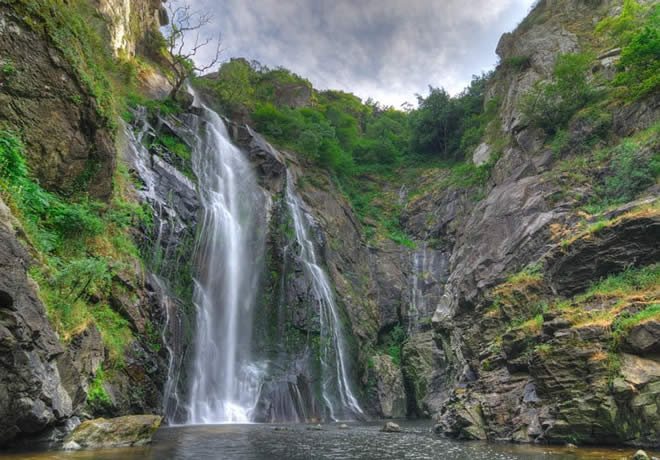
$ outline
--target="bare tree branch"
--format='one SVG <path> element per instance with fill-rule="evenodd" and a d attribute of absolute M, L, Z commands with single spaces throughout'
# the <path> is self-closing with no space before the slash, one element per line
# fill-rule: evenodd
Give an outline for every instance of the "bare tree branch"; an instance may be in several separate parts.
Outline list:
<path fill-rule="evenodd" d="M 215 37 L 200 39 L 200 30 L 212 22 L 213 16 L 207 13 L 192 10 L 190 4 L 173 1 L 167 5 L 170 22 L 166 30 L 166 41 L 167 49 L 170 55 L 169 64 L 174 76 L 175 82 L 170 96 L 175 98 L 186 80 L 196 73 L 202 73 L 214 67 L 220 60 L 222 54 L 221 39 L 221 33 Z M 215 41 L 215 52 L 212 58 L 205 64 L 199 65 L 195 62 L 195 58 L 200 50 Z M 195 37 L 191 46 L 187 40 L 194 30 Z"/>

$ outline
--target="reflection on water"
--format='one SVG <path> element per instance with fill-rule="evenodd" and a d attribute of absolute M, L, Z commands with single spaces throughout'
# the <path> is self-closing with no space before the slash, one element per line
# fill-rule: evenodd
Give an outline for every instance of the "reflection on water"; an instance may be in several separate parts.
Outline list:
<path fill-rule="evenodd" d="M 401 422 L 404 433 L 379 433 L 380 423 L 353 423 L 348 430 L 340 430 L 337 424 L 324 425 L 322 431 L 309 430 L 307 425 L 234 425 L 173 427 L 160 429 L 155 436 L 153 445 L 148 447 L 108 450 L 104 451 L 58 452 L 0 454 L 1 460 L 18 459 L 52 460 L 57 459 L 75 460 L 88 459 L 100 460 L 187 459 L 291 460 L 322 459 L 441 459 L 464 460 L 548 459 L 552 460 L 603 459 L 615 460 L 631 458 L 636 449 L 574 449 L 474 442 L 457 442 L 439 438 L 431 433 L 429 422 Z"/>

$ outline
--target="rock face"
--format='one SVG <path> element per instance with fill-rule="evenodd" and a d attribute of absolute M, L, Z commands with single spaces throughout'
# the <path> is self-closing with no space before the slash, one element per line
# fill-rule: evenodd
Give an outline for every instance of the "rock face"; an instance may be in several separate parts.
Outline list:
<path fill-rule="evenodd" d="M 78 426 L 64 444 L 66 449 L 107 449 L 136 446 L 141 446 L 151 443 L 153 435 L 161 423 L 163 417 L 151 415 L 134 415 L 108 419 L 95 419 L 84 422 Z"/>
<path fill-rule="evenodd" d="M 167 11 L 160 0 L 95 0 L 97 10 L 107 19 L 111 46 L 116 54 L 124 53 L 130 56 L 135 56 L 136 51 L 144 55 L 145 49 L 149 48 L 148 41 L 154 39 L 153 35 L 160 26 L 168 23 Z"/>
<path fill-rule="evenodd" d="M 72 415 L 74 402 L 64 386 L 60 374 L 60 368 L 68 369 L 71 365 L 45 314 L 44 307 L 38 297 L 36 285 L 28 278 L 27 271 L 32 262 L 27 250 L 20 242 L 18 236 L 22 231 L 4 203 L 0 198 L 0 445 L 17 436 L 37 433 L 54 424 Z"/>
<path fill-rule="evenodd" d="M 47 39 L 23 22 L 17 14 L 5 6 L 0 11 L 0 55 L 17 68 L 16 72 L 2 82 L 0 89 L 0 120 L 9 128 L 22 132 L 31 171 L 39 180 L 42 186 L 67 192 L 80 184 L 86 184 L 93 198 L 107 200 L 111 193 L 112 179 L 116 158 L 111 131 L 96 110 L 96 104 L 61 52 L 53 47 Z"/>
<path fill-rule="evenodd" d="M 392 360 L 391 356 L 385 355 L 377 355 L 372 358 L 373 362 L 373 371 L 376 384 L 376 396 L 378 403 L 378 410 L 381 416 L 387 418 L 401 418 L 405 416 L 407 412 L 405 392 L 401 370 Z"/>

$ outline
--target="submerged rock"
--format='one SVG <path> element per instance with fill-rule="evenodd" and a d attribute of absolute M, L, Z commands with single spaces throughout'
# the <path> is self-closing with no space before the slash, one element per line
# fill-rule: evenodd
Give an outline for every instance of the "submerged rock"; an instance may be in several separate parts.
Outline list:
<path fill-rule="evenodd" d="M 89 449 L 114 448 L 145 445 L 151 443 L 153 435 L 161 423 L 162 417 L 154 415 L 134 415 L 108 419 L 101 418 L 87 421 L 78 426 L 64 444 L 64 449 L 71 450 L 84 448 Z"/>
<path fill-rule="evenodd" d="M 397 432 L 401 432 L 401 429 L 399 425 L 395 423 L 391 422 L 387 422 L 380 431 L 384 432 L 393 433 Z"/>

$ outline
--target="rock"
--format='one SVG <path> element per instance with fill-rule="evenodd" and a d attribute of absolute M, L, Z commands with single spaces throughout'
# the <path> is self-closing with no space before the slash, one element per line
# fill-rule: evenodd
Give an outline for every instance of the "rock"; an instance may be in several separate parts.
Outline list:
<path fill-rule="evenodd" d="M 85 90 L 86 86 L 61 52 L 52 46 L 48 37 L 42 35 L 41 29 L 32 27 L 10 8 L 0 6 L 0 21 L 8 25 L 0 31 L 0 55 L 17 65 L 16 77 L 4 82 L 0 90 L 0 114 L 4 127 L 21 133 L 31 174 L 41 185 L 49 190 L 70 192 L 81 183 L 87 184 L 87 190 L 95 200 L 108 200 L 112 192 L 112 178 L 116 163 L 116 153 L 112 133 L 107 121 L 97 110 L 96 99 Z"/>
<path fill-rule="evenodd" d="M 623 348 L 632 353 L 643 355 L 653 353 L 660 353 L 660 322 L 651 320 L 634 326 L 628 332 L 624 339 Z"/>
<path fill-rule="evenodd" d="M 305 428 L 309 431 L 322 431 L 322 425 L 318 424 Z"/>
<path fill-rule="evenodd" d="M 370 371 L 376 383 L 376 407 L 380 416 L 387 418 L 398 418 L 405 417 L 406 413 L 406 395 L 401 370 L 393 361 L 389 355 L 379 354 L 372 357 L 374 366 Z"/>
<path fill-rule="evenodd" d="M 439 352 L 433 340 L 433 332 L 429 331 L 424 333 L 412 335 L 405 343 L 402 350 L 402 369 L 409 396 L 415 403 L 415 409 L 418 415 L 424 415 L 425 409 L 425 399 L 431 385 L 435 367 L 438 359 L 435 355 Z"/>
<path fill-rule="evenodd" d="M 73 414 L 72 399 L 63 384 L 58 366 L 64 359 L 64 352 L 56 334 L 46 316 L 44 307 L 38 297 L 36 285 L 28 277 L 27 271 L 33 262 L 27 250 L 16 236 L 23 232 L 9 210 L 0 197 L 0 376 L 0 447 L 18 436 L 32 435 L 64 421 Z"/>
<path fill-rule="evenodd" d="M 571 443 L 567 443 L 566 446 L 566 448 L 571 449 L 577 449 L 577 446 L 576 445 Z"/>
<path fill-rule="evenodd" d="M 342 424 L 338 426 L 338 429 L 343 430 L 347 430 L 351 428 L 346 424 Z"/>
<path fill-rule="evenodd" d="M 492 150 L 490 146 L 486 143 L 482 142 L 475 150 L 472 155 L 472 159 L 473 163 L 477 166 L 483 165 L 489 161 Z"/>
<path fill-rule="evenodd" d="M 238 124 L 229 120 L 225 120 L 230 134 L 233 140 L 246 151 L 249 160 L 253 167 L 256 171 L 260 184 L 270 191 L 274 193 L 282 190 L 283 185 L 286 175 L 286 167 L 282 155 L 275 149 L 259 134 L 254 131 L 246 124 Z"/>
<path fill-rule="evenodd" d="M 395 423 L 391 422 L 386 422 L 384 426 L 382 427 L 381 431 L 384 432 L 392 433 L 401 432 L 401 429 L 399 425 Z"/>
<path fill-rule="evenodd" d="M 167 13 L 160 0 L 97 0 L 96 5 L 99 12 L 107 22 L 110 44 L 116 56 L 123 53 L 133 57 L 137 51 L 144 51 L 150 39 L 149 35 L 168 23 Z M 140 27 L 135 27 L 134 24 L 140 24 Z"/>
<path fill-rule="evenodd" d="M 153 435 L 160 425 L 163 417 L 152 415 L 133 415 L 109 419 L 102 418 L 86 421 L 79 425 L 66 440 L 65 449 L 105 449 L 145 445 L 151 443 Z"/>
<path fill-rule="evenodd" d="M 587 233 L 566 247 L 558 248 L 547 260 L 547 273 L 556 292 L 568 297 L 584 291 L 596 280 L 618 273 L 631 266 L 640 266 L 655 262 L 660 256 L 660 247 L 656 244 L 660 239 L 660 215 L 625 219 L 601 230 L 597 234 Z"/>
<path fill-rule="evenodd" d="M 655 94 L 647 98 L 634 102 L 615 111 L 613 117 L 613 127 L 618 136 L 629 136 L 651 126 L 657 121 L 660 116 L 660 94 Z"/>
<path fill-rule="evenodd" d="M 639 450 L 633 455 L 632 460 L 649 460 L 649 457 L 646 452 L 642 450 Z"/>

